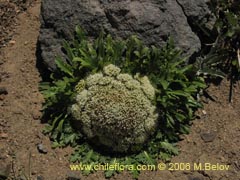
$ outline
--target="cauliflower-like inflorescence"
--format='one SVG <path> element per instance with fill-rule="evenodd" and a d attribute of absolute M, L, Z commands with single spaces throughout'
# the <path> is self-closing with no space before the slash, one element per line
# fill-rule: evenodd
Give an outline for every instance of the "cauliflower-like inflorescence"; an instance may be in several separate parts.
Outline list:
<path fill-rule="evenodd" d="M 155 90 L 146 76 L 140 78 L 137 74 L 134 79 L 130 74 L 120 74 L 121 69 L 111 64 L 103 68 L 103 73 L 99 73 L 88 76 L 85 80 L 81 80 L 77 86 L 78 94 L 76 98 L 76 104 L 72 105 L 71 112 L 83 134 L 90 140 L 94 140 L 98 145 L 102 145 L 114 152 L 124 152 L 135 151 L 138 147 L 142 147 L 156 130 L 158 114 L 155 112 L 156 110 L 155 106 L 151 103 L 155 96 Z"/>

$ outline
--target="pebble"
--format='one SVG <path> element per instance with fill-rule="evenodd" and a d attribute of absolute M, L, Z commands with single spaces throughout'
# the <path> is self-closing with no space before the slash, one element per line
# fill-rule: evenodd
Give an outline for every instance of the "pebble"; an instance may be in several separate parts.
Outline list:
<path fill-rule="evenodd" d="M 33 110 L 32 115 L 33 119 L 36 120 L 40 119 L 41 115 L 41 111 L 40 113 L 38 110 Z"/>
<path fill-rule="evenodd" d="M 207 112 L 204 110 L 202 110 L 203 115 L 207 115 Z"/>
<path fill-rule="evenodd" d="M 67 176 L 66 180 L 81 180 L 81 178 L 76 174 L 72 172 L 69 172 L 67 175 Z"/>
<path fill-rule="evenodd" d="M 37 180 L 44 180 L 44 177 L 40 175 L 38 175 L 37 178 Z"/>
<path fill-rule="evenodd" d="M 25 68 L 23 67 L 21 68 L 20 69 L 21 72 L 25 72 Z"/>
<path fill-rule="evenodd" d="M 38 143 L 37 148 L 39 152 L 40 153 L 47 154 L 48 152 L 46 148 L 45 148 L 43 144 L 39 144 Z"/>
<path fill-rule="evenodd" d="M 215 139 L 216 135 L 216 133 L 214 132 L 203 132 L 205 133 L 201 133 L 200 135 L 203 141 L 206 142 L 211 142 Z"/>
<path fill-rule="evenodd" d="M 32 175 L 36 175 L 38 173 L 36 171 L 32 171 L 31 173 Z"/>
<path fill-rule="evenodd" d="M 6 88 L 4 87 L 0 87 L 0 95 L 3 94 L 5 95 L 9 93 L 8 92 Z"/>
<path fill-rule="evenodd" d="M 20 175 L 22 176 L 18 177 L 19 180 L 27 180 L 27 179 L 24 175 Z"/>
<path fill-rule="evenodd" d="M 0 95 L 0 102 L 4 100 L 5 98 L 5 97 Z M 2 102 L 1 105 L 2 106 L 3 106 Z"/>
<path fill-rule="evenodd" d="M 237 168 L 238 169 L 240 170 L 240 163 L 237 162 L 239 161 L 234 161 L 234 164 Z"/>
<path fill-rule="evenodd" d="M 222 155 L 220 158 L 221 163 L 225 163 L 226 161 L 226 160 Z"/>
<path fill-rule="evenodd" d="M 0 138 L 5 139 L 9 138 L 8 137 L 8 134 L 6 133 L 0 133 Z"/>
<path fill-rule="evenodd" d="M 12 45 L 16 44 L 16 41 L 14 40 L 12 40 L 8 42 L 10 43 L 8 44 Z"/>
<path fill-rule="evenodd" d="M 0 72 L 0 76 L 2 79 L 9 78 L 10 77 L 10 73 L 2 72 Z"/>

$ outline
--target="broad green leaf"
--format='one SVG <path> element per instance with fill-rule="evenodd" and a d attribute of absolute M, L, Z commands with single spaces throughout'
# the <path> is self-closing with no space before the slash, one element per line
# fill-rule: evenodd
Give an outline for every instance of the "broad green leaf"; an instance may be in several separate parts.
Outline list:
<path fill-rule="evenodd" d="M 85 33 L 83 29 L 79 26 L 76 26 L 75 31 L 78 38 L 78 40 L 85 40 Z"/>
<path fill-rule="evenodd" d="M 160 81 L 159 79 L 159 82 L 162 86 L 165 91 L 168 87 L 169 85 L 169 82 L 165 80 L 161 79 Z"/>
<path fill-rule="evenodd" d="M 225 12 L 225 14 L 229 24 L 233 27 L 238 25 L 239 23 L 237 18 L 236 15 L 235 15 L 231 12 Z"/>
<path fill-rule="evenodd" d="M 188 93 L 180 90 L 175 90 L 173 91 L 169 91 L 168 94 L 173 95 L 181 96 L 188 97 L 190 96 Z"/>
<path fill-rule="evenodd" d="M 68 64 L 64 62 L 63 61 L 60 57 L 57 57 L 55 62 L 56 62 L 57 67 L 63 72 L 71 76 L 72 78 L 73 76 L 73 71 L 72 67 Z"/>
<path fill-rule="evenodd" d="M 146 158 L 148 163 L 146 164 L 151 165 L 155 165 L 156 163 L 156 161 L 150 157 L 148 153 L 145 151 L 144 150 L 144 154 Z"/>
<path fill-rule="evenodd" d="M 69 62 L 72 66 L 72 61 L 75 56 L 72 49 L 67 41 L 64 41 L 63 44 L 64 49 L 66 50 L 69 61 Z"/>
<path fill-rule="evenodd" d="M 115 169 L 113 170 L 107 170 L 103 173 L 105 173 L 105 177 L 108 178 L 112 177 L 114 175 L 116 171 Z M 115 157 L 110 163 L 110 165 L 113 165 L 117 163 L 117 161 Z"/>
<path fill-rule="evenodd" d="M 178 149 L 171 144 L 167 142 L 161 142 L 161 146 L 169 152 L 173 154 L 173 155 L 177 155 L 178 153 Z"/>

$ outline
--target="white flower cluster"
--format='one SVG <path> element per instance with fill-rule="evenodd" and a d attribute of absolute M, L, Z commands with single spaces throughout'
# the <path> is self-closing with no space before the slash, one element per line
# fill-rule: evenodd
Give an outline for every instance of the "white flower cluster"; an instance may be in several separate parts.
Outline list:
<path fill-rule="evenodd" d="M 156 112 L 156 107 L 151 103 L 155 96 L 155 91 L 147 77 L 141 77 L 137 74 L 134 78 L 128 74 L 120 74 L 121 69 L 111 64 L 103 68 L 103 72 L 88 76 L 83 82 L 81 80 L 77 86 L 78 94 L 76 98 L 76 104 L 72 105 L 71 110 L 73 117 L 77 120 L 79 127 L 89 140 L 91 140 L 98 145 L 104 146 L 114 152 L 126 152 L 133 151 L 137 147 L 141 147 L 155 131 L 157 127 L 158 114 Z"/>

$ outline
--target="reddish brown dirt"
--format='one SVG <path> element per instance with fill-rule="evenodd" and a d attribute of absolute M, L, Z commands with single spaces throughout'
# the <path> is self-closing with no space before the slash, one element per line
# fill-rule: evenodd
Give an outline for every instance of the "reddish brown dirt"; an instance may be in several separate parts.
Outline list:
<path fill-rule="evenodd" d="M 0 47 L 5 46 L 6 44 L 11 38 L 14 32 L 16 24 L 17 24 L 16 17 L 16 16 L 24 10 L 31 5 L 34 0 L 0 0 Z"/>
<path fill-rule="evenodd" d="M 70 147 L 62 149 L 51 149 L 51 141 L 41 133 L 44 125 L 40 123 L 40 112 L 43 99 L 38 90 L 38 84 L 41 80 L 40 75 L 36 66 L 36 45 L 39 32 L 39 26 L 40 0 L 37 0 L 28 10 L 20 14 L 17 19 L 18 25 L 10 43 L 0 50 L 2 53 L 0 59 L 3 63 L 0 67 L 0 88 L 4 86 L 9 93 L 0 95 L 0 174 L 7 170 L 9 175 L 8 179 L 17 180 L 23 179 L 34 180 L 40 175 L 46 180 L 64 180 L 70 172 L 68 158 L 72 151 Z M 214 97 L 216 101 L 205 100 L 204 111 L 199 111 L 200 118 L 194 121 L 189 135 L 185 135 L 179 145 L 181 153 L 172 159 L 172 162 L 181 163 L 189 163 L 193 166 L 194 163 L 210 163 L 214 164 L 218 163 L 231 166 L 228 171 L 212 171 L 202 170 L 182 171 L 178 170 L 172 171 L 156 171 L 152 172 L 148 171 L 142 172 L 139 178 L 141 180 L 212 180 L 240 180 L 240 122 L 239 118 L 240 110 L 240 86 L 236 84 L 233 94 L 233 103 L 228 103 L 229 85 L 229 81 L 225 80 L 218 86 L 211 85 L 208 91 Z M 82 179 L 92 180 L 105 179 L 101 172 L 86 177 L 77 172 L 72 172 Z M 128 172 L 124 172 L 112 178 L 121 180 L 132 179 Z M 47 154 L 38 153 L 37 146 L 41 142 L 48 151 Z M 203 137 L 204 133 L 210 133 L 210 142 L 204 142 Z"/>

